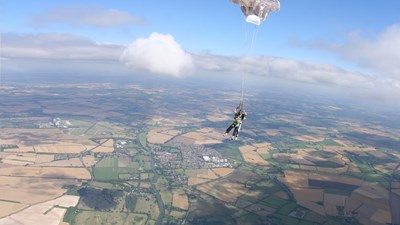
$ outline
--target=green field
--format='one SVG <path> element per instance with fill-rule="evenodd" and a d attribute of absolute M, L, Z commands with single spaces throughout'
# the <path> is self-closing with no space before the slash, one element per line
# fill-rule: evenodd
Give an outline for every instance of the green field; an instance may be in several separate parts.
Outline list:
<path fill-rule="evenodd" d="M 281 207 L 278 212 L 283 215 L 287 215 L 294 210 L 297 206 L 297 204 L 293 202 L 291 203 L 290 203 Z"/>
<path fill-rule="evenodd" d="M 243 161 L 241 154 L 238 147 L 240 146 L 237 143 L 233 142 L 227 142 L 229 143 L 225 143 L 212 145 L 212 148 L 216 149 L 217 151 L 221 153 L 224 157 L 232 159 L 239 161 Z"/>
<path fill-rule="evenodd" d="M 96 163 L 95 167 L 99 168 L 102 167 L 109 167 L 107 168 L 114 167 L 118 167 L 118 159 L 115 155 L 114 157 L 106 157 L 102 159 L 97 163 Z"/>
<path fill-rule="evenodd" d="M 154 198 L 149 198 L 141 196 L 138 196 L 136 200 L 135 211 L 135 212 L 140 213 L 148 214 L 152 219 L 157 219 L 159 215 L 158 208 L 158 206 Z"/>
<path fill-rule="evenodd" d="M 278 197 L 274 195 L 272 195 L 266 198 L 261 201 L 261 204 L 263 204 L 272 208 L 277 209 L 281 208 L 283 206 L 289 202 L 285 200 Z"/>
<path fill-rule="evenodd" d="M 125 222 L 125 225 L 145 225 L 147 221 L 148 217 L 146 214 L 129 214 Z M 147 224 L 149 224 L 148 222 Z"/>
<path fill-rule="evenodd" d="M 139 172 L 140 174 L 139 168 L 144 166 L 137 162 L 132 162 L 125 167 L 118 167 L 118 158 L 116 157 L 107 157 L 102 159 L 97 163 L 93 169 L 93 171 L 94 179 L 98 181 L 111 181 L 124 180 L 132 178 L 134 176 L 138 176 Z"/>
<path fill-rule="evenodd" d="M 112 167 L 95 167 L 93 170 L 94 179 L 100 181 L 114 181 L 119 180 L 119 173 L 118 168 Z"/>
<path fill-rule="evenodd" d="M 127 220 L 127 219 L 132 220 L 136 217 L 138 221 L 142 221 L 146 219 L 146 215 L 134 214 L 131 217 L 129 213 L 109 212 L 89 211 L 83 210 L 76 214 L 75 218 L 74 225 L 93 225 L 102 224 L 125 225 Z"/>
<path fill-rule="evenodd" d="M 140 144 L 143 148 L 147 148 L 147 134 L 146 132 L 142 132 L 141 134 L 140 132 L 138 136 Z"/>
<path fill-rule="evenodd" d="M 65 213 L 63 219 L 63 221 L 69 223 L 71 225 L 75 224 L 75 216 L 79 213 L 80 209 L 79 211 L 76 207 L 69 207 Z"/>
<path fill-rule="evenodd" d="M 171 206 L 172 202 L 172 194 L 170 190 L 166 189 L 162 189 L 160 192 L 162 200 L 164 203 L 164 204 L 166 207 Z"/>

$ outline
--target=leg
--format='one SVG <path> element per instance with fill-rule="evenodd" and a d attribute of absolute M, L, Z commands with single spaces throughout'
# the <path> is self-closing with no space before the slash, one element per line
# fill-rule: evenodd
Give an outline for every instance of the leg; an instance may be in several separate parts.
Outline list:
<path fill-rule="evenodd" d="M 228 134 L 231 130 L 231 129 L 235 127 L 234 124 L 231 124 L 226 130 L 225 134 Z"/>
<path fill-rule="evenodd" d="M 237 125 L 234 129 L 233 134 L 234 137 L 237 137 L 238 136 L 239 128 Z"/>

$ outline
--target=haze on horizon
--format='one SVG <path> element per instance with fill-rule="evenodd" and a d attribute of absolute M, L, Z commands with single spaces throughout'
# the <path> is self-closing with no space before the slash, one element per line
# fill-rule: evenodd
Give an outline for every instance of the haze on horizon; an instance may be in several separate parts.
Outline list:
<path fill-rule="evenodd" d="M 250 54 L 246 48 L 246 35 L 256 28 L 245 23 L 239 7 L 229 1 L 205 1 L 195 2 L 165 1 L 161 2 L 153 0 L 144 2 L 118 1 L 64 1 L 50 2 L 42 0 L 32 2 L 16 1 L 1 1 L 1 69 L 0 84 L 23 77 L 25 82 L 44 75 L 59 78 L 64 81 L 66 77 L 107 77 L 110 82 L 124 76 L 140 78 L 162 76 L 173 81 L 181 79 L 196 80 L 206 79 L 211 83 L 218 80 L 239 81 L 244 72 L 260 85 L 285 87 L 289 89 L 324 91 L 364 101 L 383 102 L 394 108 L 400 107 L 398 99 L 400 91 L 400 16 L 396 9 L 400 8 L 400 2 L 393 0 L 387 1 L 383 4 L 371 4 L 361 0 L 340 2 L 332 0 L 319 2 L 309 0 L 299 1 L 281 1 L 281 11 L 271 14 L 257 30 L 256 48 Z"/>

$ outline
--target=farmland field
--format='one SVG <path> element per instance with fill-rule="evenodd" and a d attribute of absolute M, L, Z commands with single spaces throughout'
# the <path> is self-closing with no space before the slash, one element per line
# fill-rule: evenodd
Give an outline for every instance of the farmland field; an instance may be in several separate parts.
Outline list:
<path fill-rule="evenodd" d="M 237 105 L 237 92 L 224 90 L 221 85 L 212 90 L 194 82 L 187 87 L 179 84 L 187 81 L 183 79 L 165 86 L 158 81 L 149 80 L 150 85 L 136 83 L 120 85 L 106 83 L 65 84 L 56 86 L 42 85 L 0 87 L 0 209 L 0 224 L 11 224 L 18 214 L 28 209 L 34 219 L 51 224 L 144 224 L 186 224 L 190 225 L 209 224 L 292 224 L 297 225 L 328 224 L 390 224 L 396 208 L 396 201 L 390 200 L 391 196 L 398 196 L 400 192 L 399 168 L 400 124 L 393 119 L 400 115 L 382 113 L 372 110 L 360 110 L 360 105 L 343 106 L 341 101 L 305 97 L 282 96 L 280 90 L 264 88 L 245 96 L 248 115 L 237 141 L 223 135 L 232 118 L 232 107 Z M 80 200 L 70 204 L 51 202 L 65 196 Z M 40 208 L 48 210 L 44 214 Z"/>

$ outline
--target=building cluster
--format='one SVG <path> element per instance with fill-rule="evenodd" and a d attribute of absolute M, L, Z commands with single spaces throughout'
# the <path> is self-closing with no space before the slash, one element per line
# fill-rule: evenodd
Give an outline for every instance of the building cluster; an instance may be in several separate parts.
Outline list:
<path fill-rule="evenodd" d="M 234 163 L 224 157 L 217 151 L 213 149 L 210 149 L 201 145 L 187 145 L 179 143 L 173 143 L 166 147 L 156 146 L 152 147 L 152 154 L 155 160 L 157 166 L 157 170 L 164 176 L 169 180 L 171 185 L 182 185 L 187 184 L 188 179 L 187 175 L 183 172 L 177 172 L 180 171 L 185 171 L 185 169 L 198 169 L 215 168 L 232 167 Z"/>
<path fill-rule="evenodd" d="M 39 128 L 42 129 L 54 128 L 54 123 L 49 121 L 47 122 L 39 122 L 38 125 Z"/>
<path fill-rule="evenodd" d="M 68 120 L 63 120 L 57 117 L 58 118 L 53 118 L 53 123 L 55 127 L 60 128 L 67 128 L 72 125 Z"/>
<path fill-rule="evenodd" d="M 160 165 L 163 167 L 176 167 L 173 165 L 177 165 L 177 164 L 181 165 L 179 157 L 177 153 L 163 152 L 154 152 L 154 156 L 159 165 Z"/>
<path fill-rule="evenodd" d="M 128 144 L 128 141 L 126 140 L 115 140 L 115 147 L 114 145 L 115 149 L 119 150 L 124 149 L 125 149 L 127 144 Z"/>
<path fill-rule="evenodd" d="M 0 152 L 4 150 L 5 149 L 9 149 L 18 148 L 18 145 L 12 144 L 0 144 Z"/>
<path fill-rule="evenodd" d="M 154 156 L 157 163 L 165 169 L 202 169 L 206 168 L 227 167 L 231 167 L 232 163 L 227 159 L 222 157 L 220 153 L 213 149 L 210 149 L 200 145 L 186 145 L 178 143 L 174 143 L 172 147 L 173 151 L 164 150 L 161 148 L 157 148 L 153 149 Z M 176 150 L 179 149 L 179 151 Z"/>
<path fill-rule="evenodd" d="M 206 163 L 207 167 L 219 167 L 217 168 L 224 167 L 231 167 L 232 165 L 232 163 L 228 161 L 229 160 L 225 158 L 221 158 L 217 156 L 213 156 L 203 155 L 202 157 L 203 159 Z"/>
<path fill-rule="evenodd" d="M 305 217 L 305 215 L 310 211 L 307 209 L 302 207 L 298 207 L 290 213 L 289 216 L 301 219 Z"/>

